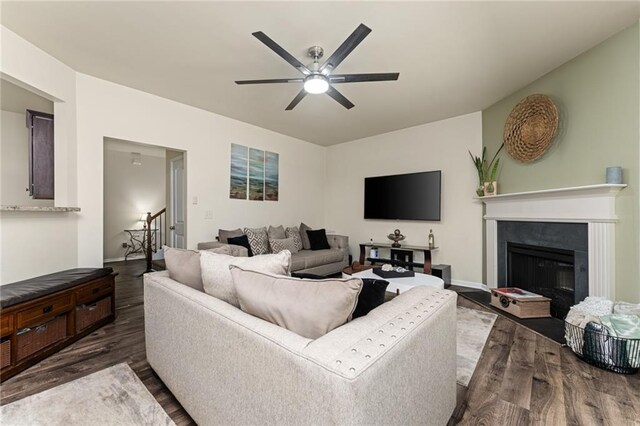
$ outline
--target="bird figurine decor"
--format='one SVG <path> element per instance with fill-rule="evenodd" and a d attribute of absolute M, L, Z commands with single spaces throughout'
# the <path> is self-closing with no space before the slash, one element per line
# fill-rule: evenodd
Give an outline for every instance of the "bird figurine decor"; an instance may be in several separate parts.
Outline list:
<path fill-rule="evenodd" d="M 388 235 L 388 238 L 393 241 L 392 246 L 392 247 L 397 248 L 401 247 L 401 244 L 398 242 L 405 239 L 405 237 L 401 232 L 399 229 L 395 229 L 393 233 Z"/>

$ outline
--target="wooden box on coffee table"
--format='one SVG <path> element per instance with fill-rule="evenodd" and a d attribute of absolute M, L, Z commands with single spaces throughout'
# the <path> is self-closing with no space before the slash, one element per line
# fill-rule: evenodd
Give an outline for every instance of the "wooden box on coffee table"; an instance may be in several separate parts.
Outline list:
<path fill-rule="evenodd" d="M 503 288 L 491 289 L 491 305 L 495 307 L 511 314 L 519 318 L 535 318 L 550 317 L 550 299 L 540 295 L 516 288 L 508 287 L 510 288 Z"/>

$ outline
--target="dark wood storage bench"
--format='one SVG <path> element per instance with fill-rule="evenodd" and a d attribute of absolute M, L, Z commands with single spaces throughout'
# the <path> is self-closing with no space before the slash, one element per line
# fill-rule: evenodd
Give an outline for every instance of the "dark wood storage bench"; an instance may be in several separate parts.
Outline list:
<path fill-rule="evenodd" d="M 115 274 L 111 268 L 78 268 L 0 286 L 0 367 L 0 381 L 4 381 L 115 319 Z"/>

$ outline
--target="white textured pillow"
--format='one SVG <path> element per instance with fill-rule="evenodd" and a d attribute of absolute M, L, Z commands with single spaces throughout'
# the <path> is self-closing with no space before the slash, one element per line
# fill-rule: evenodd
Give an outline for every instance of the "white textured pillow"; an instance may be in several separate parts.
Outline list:
<path fill-rule="evenodd" d="M 283 239 L 270 239 L 269 242 L 271 249 L 273 253 L 278 253 L 288 249 L 292 253 L 296 253 L 300 250 L 296 246 L 295 242 L 293 238 L 287 238 Z"/>
<path fill-rule="evenodd" d="M 166 268 L 169 272 L 170 278 L 176 281 L 189 286 L 200 291 L 204 291 L 200 263 L 200 251 L 173 248 L 163 245 L 163 249 Z M 221 246 L 221 247 L 210 249 L 211 252 L 221 254 L 232 255 L 230 246 Z"/>
<path fill-rule="evenodd" d="M 280 326 L 307 338 L 315 339 L 346 323 L 354 312 L 363 283 L 359 278 L 311 280 L 274 275 L 231 267 L 231 273 L 241 308 L 245 312 Z"/>
<path fill-rule="evenodd" d="M 279 275 L 289 275 L 291 260 L 291 253 L 285 250 L 277 254 L 272 254 L 240 258 L 227 255 L 202 251 L 200 257 L 200 262 L 204 292 L 237 307 L 240 307 L 229 269 L 232 265 L 255 271 Z"/>

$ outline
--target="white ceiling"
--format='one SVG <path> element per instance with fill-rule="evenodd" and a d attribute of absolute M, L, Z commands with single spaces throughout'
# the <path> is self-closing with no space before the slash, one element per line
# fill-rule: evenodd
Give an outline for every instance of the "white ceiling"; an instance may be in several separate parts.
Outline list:
<path fill-rule="evenodd" d="M 330 145 L 481 110 L 639 20 L 640 2 L 281 2 L 2 2 L 2 24 L 77 70 L 95 76 L 322 145 Z M 374 30 L 337 69 L 339 73 L 401 72 L 397 82 L 343 84 L 336 87 L 357 106 L 348 111 L 326 95 L 307 96 L 292 112 L 283 110 L 300 89 L 298 84 L 235 86 L 236 79 L 281 78 L 299 77 L 299 73 L 250 34 L 261 30 L 306 64 L 306 48 L 320 44 L 329 55 L 361 22 Z"/>

